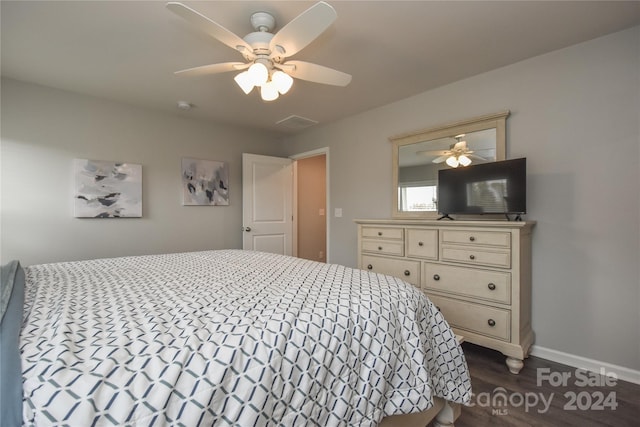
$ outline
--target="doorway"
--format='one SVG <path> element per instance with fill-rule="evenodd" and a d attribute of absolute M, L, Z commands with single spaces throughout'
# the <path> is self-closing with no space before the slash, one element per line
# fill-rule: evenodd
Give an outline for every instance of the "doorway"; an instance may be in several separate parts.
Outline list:
<path fill-rule="evenodd" d="M 330 262 L 329 243 L 329 173 L 329 147 L 294 155 L 287 158 L 273 157 L 243 153 L 243 249 L 281 253 L 322 262 Z"/>
<path fill-rule="evenodd" d="M 293 207 L 294 217 L 293 232 L 294 256 L 326 263 L 329 258 L 328 249 L 328 214 L 329 210 L 328 203 L 329 198 L 328 191 L 328 148 L 325 148 L 291 156 L 294 161 L 294 172 Z"/>

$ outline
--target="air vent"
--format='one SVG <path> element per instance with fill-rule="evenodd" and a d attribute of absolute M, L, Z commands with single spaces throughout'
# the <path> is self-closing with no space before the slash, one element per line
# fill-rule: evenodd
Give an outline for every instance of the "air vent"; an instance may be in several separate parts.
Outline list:
<path fill-rule="evenodd" d="M 306 128 L 314 125 L 318 123 L 318 122 L 310 119 L 295 115 L 290 116 L 277 122 L 276 124 L 281 125 L 290 129 L 298 130 Z"/>

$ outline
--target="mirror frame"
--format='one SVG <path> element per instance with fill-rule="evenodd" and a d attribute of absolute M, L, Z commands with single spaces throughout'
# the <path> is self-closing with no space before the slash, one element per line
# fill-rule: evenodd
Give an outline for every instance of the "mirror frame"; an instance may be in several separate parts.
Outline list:
<path fill-rule="evenodd" d="M 392 218 L 410 218 L 437 219 L 439 216 L 438 212 L 410 211 L 400 211 L 398 208 L 399 203 L 398 198 L 398 170 L 399 148 L 406 145 L 438 139 L 446 137 L 452 137 L 456 135 L 494 128 L 496 129 L 496 160 L 506 160 L 506 119 L 511 114 L 509 110 L 501 112 L 451 123 L 414 132 L 397 135 L 389 138 L 393 145 L 392 158 L 393 175 L 392 178 L 392 199 L 393 203 L 392 210 Z"/>

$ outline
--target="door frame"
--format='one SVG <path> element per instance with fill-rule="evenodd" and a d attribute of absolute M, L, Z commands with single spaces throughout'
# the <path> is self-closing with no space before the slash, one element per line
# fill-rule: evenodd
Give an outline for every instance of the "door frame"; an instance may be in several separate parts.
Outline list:
<path fill-rule="evenodd" d="M 298 242 L 298 235 L 297 231 L 298 225 L 298 216 L 297 183 L 298 179 L 297 172 L 297 160 L 321 155 L 325 155 L 325 190 L 326 194 L 325 207 L 325 217 L 326 239 L 325 246 L 326 262 L 331 263 L 330 242 L 330 172 L 330 167 L 329 146 L 288 156 L 293 160 L 293 203 L 292 207 L 294 214 L 293 224 L 292 249 L 293 256 L 297 256 Z"/>

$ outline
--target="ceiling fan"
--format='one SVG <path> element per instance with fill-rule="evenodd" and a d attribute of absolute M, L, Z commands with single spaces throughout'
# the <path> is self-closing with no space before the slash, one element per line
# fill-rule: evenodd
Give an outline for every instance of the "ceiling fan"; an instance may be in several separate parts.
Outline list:
<path fill-rule="evenodd" d="M 486 159 L 474 154 L 474 152 L 468 148 L 466 141 L 462 140 L 465 134 L 461 134 L 454 137 L 457 141 L 457 142 L 451 145 L 449 150 L 445 151 L 431 162 L 436 163 L 441 163 L 446 161 L 447 165 L 455 168 L 460 165 L 467 166 L 472 163 L 471 157 L 480 160 L 486 160 Z"/>
<path fill-rule="evenodd" d="M 313 63 L 297 60 L 286 60 L 304 48 L 319 36 L 335 21 L 337 14 L 332 6 L 321 1 L 300 14 L 274 34 L 275 18 L 267 12 L 257 12 L 251 15 L 250 21 L 255 31 L 242 38 L 202 14 L 179 2 L 168 2 L 167 8 L 193 25 L 243 55 L 245 62 L 226 62 L 200 66 L 177 71 L 175 75 L 192 76 L 237 71 L 242 71 L 233 78 L 245 93 L 249 94 L 255 86 L 260 88 L 262 100 L 271 101 L 288 92 L 293 83 L 293 78 L 324 84 L 339 86 L 345 86 L 350 83 L 352 75 Z"/>

